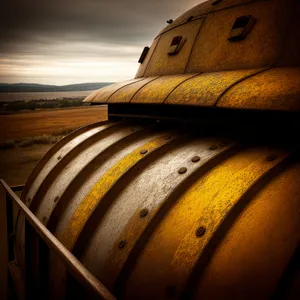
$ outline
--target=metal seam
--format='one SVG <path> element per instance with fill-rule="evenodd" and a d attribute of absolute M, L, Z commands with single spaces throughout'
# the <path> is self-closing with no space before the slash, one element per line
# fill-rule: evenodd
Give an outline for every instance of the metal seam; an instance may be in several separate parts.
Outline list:
<path fill-rule="evenodd" d="M 258 71 L 255 73 L 251 74 L 236 81 L 224 90 L 221 94 L 216 100 L 213 106 L 211 107 L 216 107 L 219 102 L 226 93 L 238 84 L 252 77 L 255 77 L 257 75 L 270 70 L 273 67 L 267 67 L 269 68 L 265 68 L 262 70 Z"/>
<path fill-rule="evenodd" d="M 157 38 L 159 39 L 153 50 L 151 57 L 149 59 L 147 66 L 146 66 L 144 71 L 142 75 L 142 76 L 146 76 L 145 75 L 150 64 L 154 54 L 161 40 L 161 37 L 163 36 L 157 36 L 154 40 L 158 39 Z"/>
<path fill-rule="evenodd" d="M 207 18 L 207 17 L 206 15 L 203 19 L 203 20 L 200 26 L 196 36 L 193 43 L 192 48 L 191 48 L 189 56 L 184 70 L 184 73 L 186 73 L 188 67 L 191 59 L 192 54 L 194 50 L 196 43 L 197 40 L 199 36 L 201 31 L 202 31 L 203 26 Z M 201 71 L 200 73 L 202 73 Z"/>
<path fill-rule="evenodd" d="M 175 188 L 166 198 L 155 214 L 147 225 L 131 250 L 116 280 L 112 290 L 117 297 L 121 297 L 124 288 L 127 282 L 134 267 L 136 261 L 142 252 L 144 248 L 144 246 L 153 234 L 155 230 L 164 219 L 168 212 L 169 212 L 180 197 L 182 195 L 186 192 L 191 185 L 217 166 L 221 163 L 237 153 L 244 149 L 246 147 L 236 144 L 232 146 L 217 154 L 209 159 L 197 169 L 192 173 Z"/>
<path fill-rule="evenodd" d="M 117 89 L 113 92 L 112 93 L 107 99 L 105 102 L 106 104 L 114 94 L 124 88 L 128 86 L 141 81 L 145 79 L 146 78 L 140 77 L 142 78 L 132 79 L 136 81 L 129 83 L 124 86 L 121 87 Z"/>
<path fill-rule="evenodd" d="M 157 77 L 152 80 L 148 82 L 141 87 L 134 93 L 129 102 L 130 104 L 131 102 L 138 92 L 146 86 L 156 80 L 160 78 L 161 77 L 163 76 L 161 75 L 157 76 L 154 77 Z M 146 79 L 148 78 L 147 76 Z"/>
<path fill-rule="evenodd" d="M 211 10 L 204 14 L 201 14 L 197 16 L 191 21 L 187 22 L 187 21 L 183 23 L 177 25 L 167 30 L 162 32 L 162 33 L 157 35 L 155 38 L 155 39 L 160 36 L 167 32 L 168 32 L 176 28 L 186 24 L 197 20 L 202 18 L 206 18 L 208 15 L 221 11 L 233 8 L 240 6 L 247 5 L 255 2 L 264 1 L 270 1 L 268 0 L 252 0 L 254 1 L 250 1 L 247 3 L 242 3 L 234 5 L 220 9 L 216 10 L 213 10 L 213 5 Z M 197 6 L 196 4 L 195 8 Z"/>
<path fill-rule="evenodd" d="M 203 249 L 201 254 L 198 258 L 181 293 L 179 299 L 192 299 L 194 295 L 196 286 L 201 280 L 209 263 L 211 258 L 227 233 L 232 227 L 234 223 L 247 206 L 263 188 L 279 175 L 293 165 L 294 161 L 294 155 L 291 154 L 284 158 L 256 179 L 240 197 L 236 203 L 231 208 L 221 221 Z"/>
<path fill-rule="evenodd" d="M 76 209 L 63 235 L 62 239 L 68 249 L 72 250 L 76 244 L 81 232 L 83 231 L 87 221 L 91 218 L 92 215 L 108 192 L 114 187 L 121 178 L 140 162 L 144 160 L 146 156 L 141 156 L 140 151 L 145 148 L 150 150 L 147 157 L 171 141 L 165 139 L 165 134 L 164 134 L 139 147 L 127 155 L 106 172 L 94 186 L 89 193 Z M 101 185 L 105 183 L 106 185 L 106 189 Z M 84 219 L 80 219 L 79 216 L 84 216 Z M 115 176 L 118 171 L 121 173 Z M 116 176 L 116 178 L 112 177 Z"/>
<path fill-rule="evenodd" d="M 24 200 L 28 194 L 29 188 L 37 177 L 37 176 L 49 160 L 56 153 L 64 146 L 75 138 L 91 129 L 95 128 L 100 125 L 104 125 L 110 122 L 108 121 L 102 121 L 104 122 L 99 122 L 86 125 L 79 128 L 68 135 L 62 139 L 57 143 L 48 151 L 46 153 L 38 163 L 35 167 L 30 175 L 27 180 L 23 190 L 22 192 L 21 199 Z"/>
<path fill-rule="evenodd" d="M 38 200 L 40 199 L 40 195 L 42 192 L 44 186 L 46 183 L 49 188 L 49 184 L 48 180 L 53 176 L 54 172 L 55 172 L 62 167 L 61 165 L 66 163 L 65 158 L 70 158 L 73 154 L 78 152 L 86 143 L 90 142 L 90 138 L 95 138 L 100 139 L 103 134 L 109 134 L 109 130 L 117 128 L 123 125 L 119 122 L 120 123 L 110 123 L 111 126 L 105 128 L 99 132 L 95 133 L 94 135 L 89 137 L 80 143 L 69 152 L 63 157 L 65 159 L 60 160 L 49 172 L 46 176 L 41 184 L 37 190 L 31 201 L 28 205 L 33 212 L 36 210 L 38 203 L 39 205 Z M 52 180 L 51 183 L 53 182 Z"/>
<path fill-rule="evenodd" d="M 76 182 L 77 185 L 78 178 L 83 175 L 82 174 L 82 173 L 87 171 L 100 157 L 101 156 L 105 155 L 105 153 L 110 152 L 112 148 L 118 146 L 118 144 L 123 144 L 121 143 L 127 142 L 128 139 L 136 138 L 135 135 L 139 135 L 138 136 L 137 138 L 150 128 L 156 125 L 150 125 L 150 126 L 143 128 L 123 137 L 104 149 L 93 159 L 79 171 L 77 175 L 72 179 L 61 195 L 59 201 L 57 205 L 50 216 L 48 221 L 47 228 L 51 231 L 55 230 L 56 226 L 55 220 L 54 222 L 52 218 L 56 219 L 56 214 L 57 214 L 56 210 L 60 208 L 57 207 L 62 205 L 66 206 L 67 202 L 61 203 L 62 198 L 63 199 L 67 197 L 65 195 L 69 190 Z"/>
<path fill-rule="evenodd" d="M 161 104 L 164 104 L 166 101 L 170 96 L 179 86 L 187 81 L 196 77 L 202 74 L 202 72 L 198 73 L 184 80 L 175 86 L 171 91 L 166 97 L 164 100 Z M 189 74 L 191 74 L 190 72 Z"/>

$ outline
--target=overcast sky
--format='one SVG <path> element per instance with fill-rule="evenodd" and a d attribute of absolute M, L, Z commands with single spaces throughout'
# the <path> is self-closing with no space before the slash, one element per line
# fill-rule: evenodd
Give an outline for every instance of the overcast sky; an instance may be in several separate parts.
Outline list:
<path fill-rule="evenodd" d="M 66 84 L 88 82 L 112 82 L 125 80 L 133 77 L 138 67 L 137 61 L 144 47 L 150 45 L 155 35 L 166 25 L 166 20 L 177 17 L 190 8 L 205 0 L 6 0 L 1 4 L 0 33 L 0 82 L 6 82 L 11 83 L 24 82 L 62 85 Z"/>

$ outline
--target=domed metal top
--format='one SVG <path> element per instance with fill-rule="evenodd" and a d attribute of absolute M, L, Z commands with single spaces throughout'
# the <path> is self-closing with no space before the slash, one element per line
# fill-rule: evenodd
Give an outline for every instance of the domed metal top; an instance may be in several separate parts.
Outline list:
<path fill-rule="evenodd" d="M 161 31 L 150 48 L 146 47 L 140 59 L 141 64 L 136 75 L 135 79 L 105 87 L 95 92 L 86 98 L 85 102 L 103 103 L 158 104 L 172 104 L 189 106 L 253 109 L 266 110 L 277 110 L 300 111 L 300 43 L 297 37 L 300 27 L 300 2 L 295 0 L 210 0 L 195 7 L 178 18 Z"/>

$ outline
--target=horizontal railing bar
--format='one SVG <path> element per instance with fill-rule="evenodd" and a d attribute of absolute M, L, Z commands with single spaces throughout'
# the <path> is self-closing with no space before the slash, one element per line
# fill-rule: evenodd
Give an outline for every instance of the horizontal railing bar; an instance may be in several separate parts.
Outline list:
<path fill-rule="evenodd" d="M 63 245 L 37 218 L 12 190 L 6 183 L 2 178 L 0 182 L 12 200 L 24 214 L 27 220 L 37 233 L 53 252 L 59 256 L 62 262 L 70 273 L 72 275 L 88 289 L 94 293 L 102 299 L 109 300 L 116 299 L 105 286 L 90 273 L 73 254 L 68 251 Z"/>

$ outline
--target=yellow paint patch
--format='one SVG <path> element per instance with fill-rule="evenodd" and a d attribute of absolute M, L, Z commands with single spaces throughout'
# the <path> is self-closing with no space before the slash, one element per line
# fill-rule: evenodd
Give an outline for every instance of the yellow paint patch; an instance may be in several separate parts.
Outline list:
<path fill-rule="evenodd" d="M 164 135 L 145 144 L 126 156 L 122 159 L 109 170 L 107 172 L 94 186 L 86 197 L 82 201 L 73 215 L 63 235 L 62 239 L 62 243 L 70 250 L 73 248 L 81 232 L 89 218 L 102 199 L 106 194 L 123 175 L 132 167 L 145 157 L 145 154 L 140 154 L 141 150 L 146 149 L 148 150 L 148 154 L 166 144 L 172 140 L 164 138 L 166 137 Z"/>

